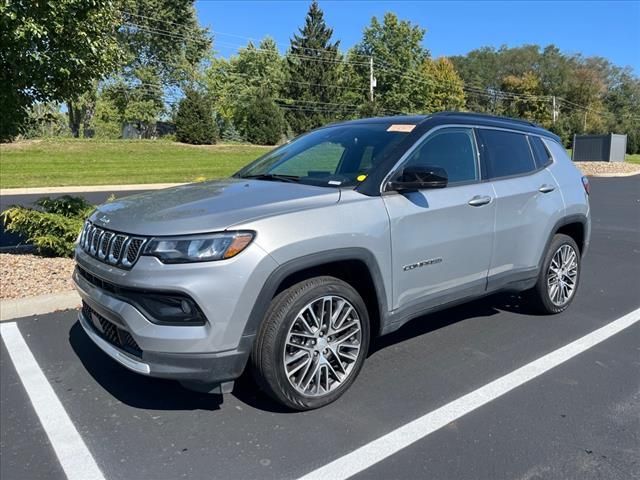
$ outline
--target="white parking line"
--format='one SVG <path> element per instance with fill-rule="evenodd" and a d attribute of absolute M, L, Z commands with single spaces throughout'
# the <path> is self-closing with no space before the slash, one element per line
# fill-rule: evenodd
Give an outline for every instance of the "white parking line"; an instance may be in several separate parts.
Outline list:
<path fill-rule="evenodd" d="M 299 480 L 323 480 L 329 478 L 333 480 L 346 479 L 385 459 L 452 422 L 561 364 L 636 323 L 640 320 L 640 308 L 532 362 L 481 387 L 476 390 L 416 419 L 304 476 Z"/>
<path fill-rule="evenodd" d="M 2 323 L 0 327 L 0 332 L 12 361 L 38 417 L 51 443 L 61 465 L 66 475 L 69 480 L 105 480 L 103 475 L 76 429 L 36 361 L 15 323 Z"/>

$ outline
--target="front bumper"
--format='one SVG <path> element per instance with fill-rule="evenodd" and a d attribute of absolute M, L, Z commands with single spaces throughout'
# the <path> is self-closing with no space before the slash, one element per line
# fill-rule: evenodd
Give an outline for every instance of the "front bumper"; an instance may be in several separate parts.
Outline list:
<path fill-rule="evenodd" d="M 137 373 L 154 377 L 178 380 L 188 385 L 199 384 L 210 387 L 234 380 L 242 374 L 250 352 L 254 336 L 243 337 L 239 347 L 233 350 L 208 354 L 184 354 L 141 351 L 139 356 L 134 355 L 119 348 L 104 338 L 93 325 L 93 321 L 87 317 L 86 311 L 82 310 L 79 314 L 79 322 L 90 339 L 105 353 L 121 365 Z"/>
<path fill-rule="evenodd" d="M 253 245 L 240 255 L 224 262 L 211 262 L 207 264 L 164 265 L 152 257 L 142 257 L 131 270 L 125 271 L 102 263 L 80 250 L 76 250 L 76 262 L 89 276 L 74 272 L 73 279 L 77 290 L 86 306 L 80 314 L 80 323 L 94 343 L 114 360 L 134 372 L 149 376 L 172 379 L 202 387 L 231 381 L 241 375 L 249 356 L 256 332 L 246 329 L 253 304 L 269 272 L 273 270 L 275 261 L 257 246 Z M 204 313 L 207 320 L 204 325 L 178 325 L 154 323 L 128 299 L 101 281 L 117 287 L 132 289 L 145 296 L 145 292 L 173 291 L 185 294 L 194 300 Z M 93 318 L 94 314 L 108 323 L 102 325 Z"/>

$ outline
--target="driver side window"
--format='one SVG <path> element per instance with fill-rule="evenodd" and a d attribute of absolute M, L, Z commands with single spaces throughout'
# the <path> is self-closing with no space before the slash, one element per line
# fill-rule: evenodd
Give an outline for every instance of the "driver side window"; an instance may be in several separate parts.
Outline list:
<path fill-rule="evenodd" d="M 404 167 L 419 166 L 440 167 L 446 171 L 448 178 L 448 184 L 465 183 L 479 180 L 479 174 L 477 162 L 477 156 L 472 128 L 446 128 L 435 132 L 424 140 L 422 144 L 411 154 Z"/>

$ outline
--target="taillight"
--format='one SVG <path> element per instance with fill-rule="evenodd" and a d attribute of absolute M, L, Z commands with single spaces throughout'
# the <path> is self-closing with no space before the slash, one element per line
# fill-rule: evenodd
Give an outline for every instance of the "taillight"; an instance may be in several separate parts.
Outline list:
<path fill-rule="evenodd" d="M 584 189 L 588 196 L 589 194 L 590 196 L 590 183 L 587 176 L 582 176 L 582 182 Z"/>

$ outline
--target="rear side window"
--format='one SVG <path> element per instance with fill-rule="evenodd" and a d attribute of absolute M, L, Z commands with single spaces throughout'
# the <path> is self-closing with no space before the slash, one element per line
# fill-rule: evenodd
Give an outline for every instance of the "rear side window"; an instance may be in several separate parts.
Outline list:
<path fill-rule="evenodd" d="M 546 138 L 542 141 L 548 149 L 552 155 L 556 162 L 564 161 L 571 162 L 571 160 L 565 148 L 556 141 Z"/>
<path fill-rule="evenodd" d="M 484 167 L 489 178 L 499 178 L 528 173 L 536 169 L 536 166 L 526 136 L 522 134 L 498 130 L 478 129 L 482 159 Z"/>
<path fill-rule="evenodd" d="M 550 154 L 543 142 L 539 137 L 533 136 L 528 136 L 534 155 L 534 157 L 537 168 L 542 168 L 546 166 L 550 163 L 552 159 Z"/>

